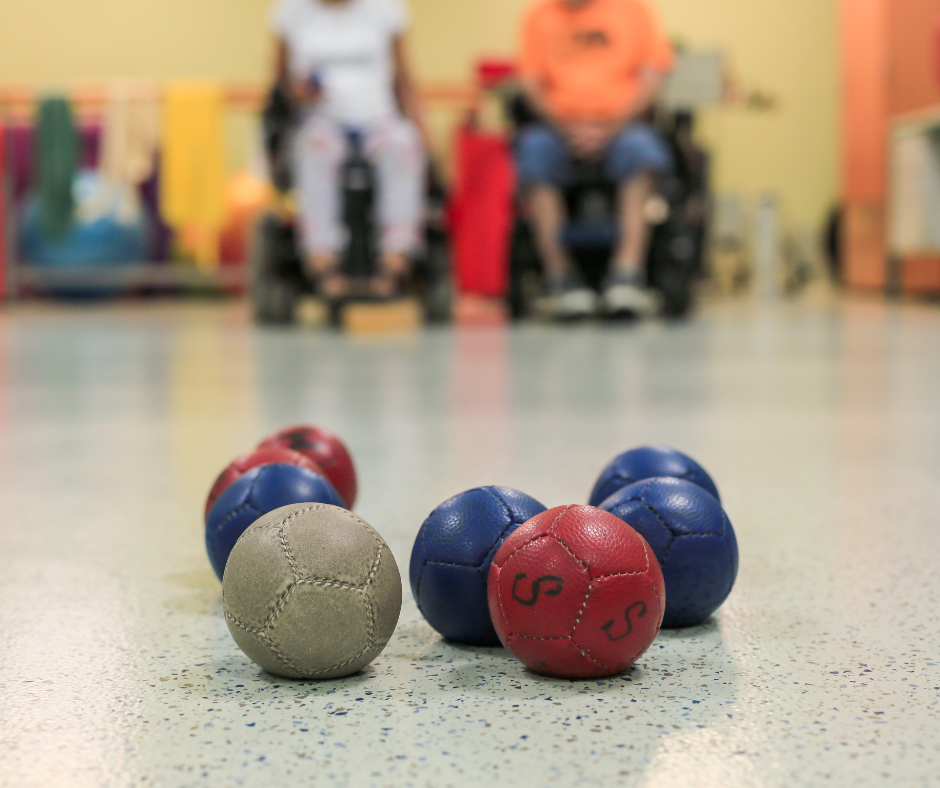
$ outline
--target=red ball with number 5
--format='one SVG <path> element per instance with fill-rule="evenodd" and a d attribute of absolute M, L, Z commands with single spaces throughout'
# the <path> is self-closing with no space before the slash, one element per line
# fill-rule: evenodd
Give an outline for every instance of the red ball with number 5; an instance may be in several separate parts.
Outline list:
<path fill-rule="evenodd" d="M 488 602 L 493 623 L 502 644 L 520 661 L 537 672 L 567 678 L 596 678 L 616 674 L 628 668 L 648 649 L 659 632 L 665 609 L 665 586 L 660 566 L 645 539 L 621 519 L 592 506 L 574 505 L 553 508 L 528 520 L 509 536 L 494 557 L 488 576 Z"/>

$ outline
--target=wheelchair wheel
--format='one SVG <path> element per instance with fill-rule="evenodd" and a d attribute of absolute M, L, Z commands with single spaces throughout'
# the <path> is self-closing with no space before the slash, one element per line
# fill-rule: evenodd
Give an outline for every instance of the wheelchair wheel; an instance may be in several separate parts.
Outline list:
<path fill-rule="evenodd" d="M 662 312 L 665 317 L 680 318 L 688 314 L 693 304 L 694 286 L 696 278 L 696 266 L 699 241 L 693 228 L 686 226 L 684 222 L 678 222 L 671 219 L 655 229 L 651 243 L 649 259 L 649 284 L 662 294 Z"/>
<path fill-rule="evenodd" d="M 254 316 L 257 323 L 263 325 L 292 325 L 295 320 L 295 313 L 297 301 L 297 295 L 289 285 L 282 281 L 271 280 L 257 285 L 252 292 L 252 304 Z"/>
<path fill-rule="evenodd" d="M 250 284 L 250 300 L 255 321 L 263 325 L 290 325 L 294 323 L 296 308 L 301 284 L 293 227 L 273 215 L 266 215 L 259 223 L 254 241 L 251 259 Z"/>
<path fill-rule="evenodd" d="M 421 265 L 421 298 L 425 322 L 429 324 L 437 324 L 449 322 L 452 318 L 454 297 L 450 253 L 446 238 L 429 239 L 428 247 Z"/>
<path fill-rule="evenodd" d="M 510 252 L 508 303 L 510 317 L 514 320 L 526 319 L 534 314 L 537 300 L 542 292 L 542 277 L 540 271 L 540 263 L 528 225 L 519 218 L 513 229 Z"/>

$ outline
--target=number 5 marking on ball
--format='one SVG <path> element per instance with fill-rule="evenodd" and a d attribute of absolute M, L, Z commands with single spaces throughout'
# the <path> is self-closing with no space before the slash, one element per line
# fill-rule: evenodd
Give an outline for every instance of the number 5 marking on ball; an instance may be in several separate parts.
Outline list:
<path fill-rule="evenodd" d="M 531 596 L 529 599 L 523 599 L 517 593 L 517 586 L 521 580 L 527 578 L 527 573 L 520 573 L 515 576 L 512 589 L 512 598 L 524 606 L 534 606 L 538 599 L 543 583 L 551 583 L 555 586 L 545 591 L 545 596 L 558 596 L 562 591 L 564 582 L 562 578 L 554 576 L 544 576 L 537 579 L 532 583 Z"/>
<path fill-rule="evenodd" d="M 627 628 L 625 632 L 617 636 L 613 635 L 612 629 L 616 623 L 613 619 L 600 628 L 606 632 L 608 638 L 612 641 L 618 641 L 624 639 L 632 633 L 633 629 L 633 623 L 631 619 L 631 612 L 638 608 L 637 618 L 641 618 L 647 614 L 647 608 L 646 603 L 641 601 L 635 603 L 626 609 L 625 613 L 625 617 Z"/>

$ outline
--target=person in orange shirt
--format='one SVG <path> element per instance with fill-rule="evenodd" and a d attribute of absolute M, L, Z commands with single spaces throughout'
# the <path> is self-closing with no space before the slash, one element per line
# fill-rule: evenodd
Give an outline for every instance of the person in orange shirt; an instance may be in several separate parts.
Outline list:
<path fill-rule="evenodd" d="M 573 160 L 603 161 L 608 175 L 620 185 L 619 242 L 600 296 L 604 310 L 611 315 L 641 315 L 655 310 L 655 301 L 645 288 L 643 265 L 649 233 L 643 210 L 653 188 L 655 175 L 671 168 L 671 156 L 665 142 L 641 118 L 651 106 L 673 62 L 673 53 L 651 8 L 642 0 L 541 0 L 529 9 L 524 26 L 521 60 L 523 89 L 542 121 L 522 132 L 516 157 L 520 180 L 526 191 L 537 245 L 545 270 L 549 302 L 560 319 L 589 315 L 597 310 L 597 295 L 581 281 L 560 238 L 566 219 L 562 189 L 570 179 Z"/>

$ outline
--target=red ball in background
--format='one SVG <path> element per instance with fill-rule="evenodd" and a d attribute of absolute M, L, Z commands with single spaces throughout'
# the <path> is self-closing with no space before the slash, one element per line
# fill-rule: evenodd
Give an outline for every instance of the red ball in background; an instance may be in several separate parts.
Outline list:
<path fill-rule="evenodd" d="M 274 463 L 294 465 L 325 475 L 321 469 L 315 462 L 305 455 L 286 448 L 275 447 L 273 448 L 257 449 L 250 453 L 238 457 L 223 470 L 213 484 L 208 497 L 205 511 L 207 515 L 216 500 L 228 486 L 248 471 L 262 465 Z"/>
<path fill-rule="evenodd" d="M 334 434 L 320 427 L 305 425 L 299 425 L 282 430 L 262 441 L 258 448 L 284 447 L 299 452 L 311 459 L 321 468 L 324 475 L 331 483 L 348 508 L 353 508 L 357 494 L 357 482 L 355 469 L 351 456 L 343 442 Z"/>
<path fill-rule="evenodd" d="M 488 602 L 493 623 L 502 644 L 527 667 L 542 673 L 567 678 L 596 678 L 615 674 L 628 668 L 649 648 L 659 631 L 665 611 L 665 586 L 659 563 L 643 537 L 620 519 L 592 506 L 574 505 L 553 508 L 530 519 L 509 536 L 494 557 L 488 576 Z"/>

